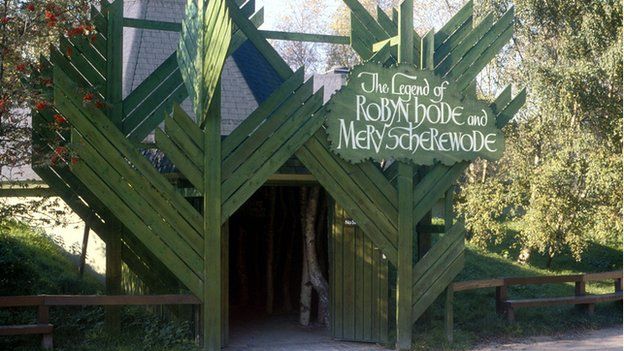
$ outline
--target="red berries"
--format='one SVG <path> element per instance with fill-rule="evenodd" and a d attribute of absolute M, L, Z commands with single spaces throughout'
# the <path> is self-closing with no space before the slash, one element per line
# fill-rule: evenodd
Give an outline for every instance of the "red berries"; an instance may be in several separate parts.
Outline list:
<path fill-rule="evenodd" d="M 56 122 L 60 124 L 61 123 L 65 123 L 67 122 L 65 118 L 61 115 L 59 114 L 55 114 L 53 117 Z"/>
<path fill-rule="evenodd" d="M 48 105 L 47 102 L 43 101 L 40 101 L 35 104 L 35 108 L 39 111 L 46 109 Z"/>

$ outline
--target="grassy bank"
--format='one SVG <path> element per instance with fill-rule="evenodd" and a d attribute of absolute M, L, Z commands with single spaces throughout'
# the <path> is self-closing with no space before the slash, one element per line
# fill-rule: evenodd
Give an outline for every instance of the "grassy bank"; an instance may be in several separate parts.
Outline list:
<path fill-rule="evenodd" d="M 620 303 L 597 303 L 595 313 L 592 317 L 570 305 L 565 305 L 520 309 L 516 315 L 516 322 L 511 324 L 495 313 L 494 288 L 459 292 L 455 294 L 454 309 L 455 320 L 454 327 L 455 342 L 449 346 L 445 341 L 443 319 L 444 308 L 442 298 L 431 308 L 429 321 L 418 321 L 414 328 L 415 350 L 458 350 L 470 348 L 478 343 L 494 340 L 502 340 L 519 337 L 542 335 L 553 335 L 588 329 L 595 329 L 622 324 L 622 308 Z M 518 264 L 513 258 L 517 257 L 517 252 L 511 252 L 502 246 L 482 250 L 468 244 L 466 252 L 466 265 L 456 281 L 490 278 L 572 274 L 576 273 L 605 271 L 621 269 L 622 251 L 615 248 L 595 244 L 590 246 L 584 259 L 580 263 L 565 257 L 557 257 L 550 270 L 546 268 L 546 258 L 538 255 L 533 255 L 527 264 Z M 574 283 L 558 284 L 515 286 L 511 287 L 508 293 L 510 299 L 519 298 L 570 296 L 574 294 Z M 612 281 L 594 282 L 587 286 L 587 291 L 592 294 L 611 293 L 615 290 Z"/>

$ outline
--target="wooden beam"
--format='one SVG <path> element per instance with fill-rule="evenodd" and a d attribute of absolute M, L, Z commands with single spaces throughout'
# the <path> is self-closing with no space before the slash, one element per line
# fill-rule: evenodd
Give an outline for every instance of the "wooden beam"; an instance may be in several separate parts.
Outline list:
<path fill-rule="evenodd" d="M 270 30 L 258 30 L 266 39 L 283 40 L 292 41 L 311 42 L 324 43 L 335 44 L 350 45 L 350 37 L 346 36 L 343 36 L 320 34 L 300 33 L 296 32 L 272 31 Z"/>
<path fill-rule="evenodd" d="M 222 307 L 223 280 L 222 275 L 222 248 L 221 195 L 221 117 L 220 113 L 221 107 L 221 83 L 217 87 L 207 114 L 204 132 L 204 150 L 211 150 L 204 153 L 204 194 L 203 201 L 204 237 L 203 250 L 204 254 L 203 305 L 203 350 L 218 351 L 222 348 Z"/>
<path fill-rule="evenodd" d="M 123 26 L 132 28 L 152 30 L 168 31 L 175 32 L 180 32 L 182 28 L 181 23 L 170 22 L 150 20 L 145 19 L 127 18 L 123 18 Z"/>

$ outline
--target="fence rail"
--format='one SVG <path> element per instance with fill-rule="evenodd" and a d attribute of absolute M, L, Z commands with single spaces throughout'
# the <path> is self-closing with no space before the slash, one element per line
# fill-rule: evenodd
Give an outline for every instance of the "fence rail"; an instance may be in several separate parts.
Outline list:
<path fill-rule="evenodd" d="M 0 308 L 21 307 L 37 307 L 37 323 L 24 325 L 0 325 L 0 336 L 38 334 L 42 335 L 41 347 L 44 349 L 53 349 L 53 325 L 49 323 L 49 308 L 53 306 L 114 306 L 137 305 L 196 305 L 200 304 L 200 300 L 196 297 L 192 295 L 37 295 L 35 296 L 0 296 Z"/>

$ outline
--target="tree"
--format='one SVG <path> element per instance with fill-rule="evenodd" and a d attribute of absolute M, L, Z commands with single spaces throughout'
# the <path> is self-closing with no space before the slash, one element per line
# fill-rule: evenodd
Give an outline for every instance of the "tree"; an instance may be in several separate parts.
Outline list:
<path fill-rule="evenodd" d="M 94 35 L 94 29 L 88 21 L 88 13 L 91 5 L 96 0 L 34 0 L 30 1 L 16 0 L 0 0 L 0 168 L 6 174 L 8 169 L 18 169 L 31 163 L 31 150 L 30 139 L 31 133 L 30 110 L 45 110 L 51 103 L 50 98 L 44 91 L 52 85 L 51 77 L 40 76 L 40 57 L 47 55 L 50 46 L 58 43 L 59 36 Z M 57 208 L 57 200 L 38 199 L 16 204 L 4 203 L 0 208 L 0 220 L 4 218 L 27 218 L 36 209 L 43 210 Z M 54 221 L 58 221 L 57 213 L 52 213 L 50 217 L 43 217 Z M 0 181 L 6 180 L 7 176 L 0 176 Z M 48 155 L 48 162 L 55 155 Z M 56 121 L 61 122 L 62 117 L 58 116 Z"/>
<path fill-rule="evenodd" d="M 516 0 L 518 18 L 516 35 L 506 54 L 494 63 L 498 70 L 494 75 L 497 87 L 510 82 L 528 87 L 529 95 L 523 113 L 515 124 L 506 128 L 507 148 L 503 159 L 495 163 L 480 162 L 471 167 L 462 186 L 460 209 L 465 215 L 468 229 L 472 232 L 472 240 L 481 245 L 500 240 L 505 231 L 500 222 L 511 219 L 520 220 L 522 224 L 518 240 L 523 247 L 546 255 L 550 264 L 556 255 L 569 251 L 575 259 L 580 260 L 588 242 L 614 243 L 621 241 L 622 221 L 622 52 L 622 3 L 618 1 L 581 2 Z M 507 1 L 484 2 L 483 10 L 503 11 L 510 5 Z"/>

